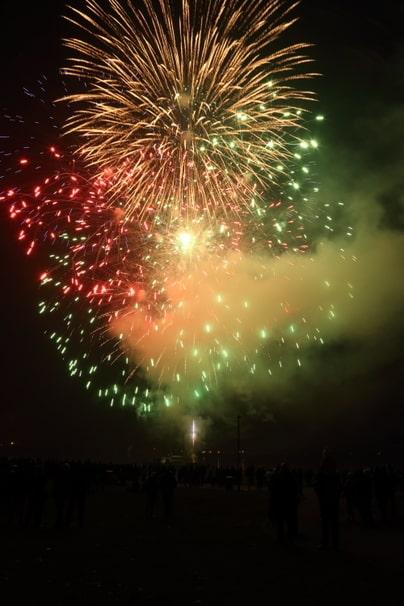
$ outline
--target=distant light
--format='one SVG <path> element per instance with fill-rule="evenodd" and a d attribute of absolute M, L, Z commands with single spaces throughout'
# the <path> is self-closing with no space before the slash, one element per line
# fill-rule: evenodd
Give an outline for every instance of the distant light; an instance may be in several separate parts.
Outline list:
<path fill-rule="evenodd" d="M 191 438 L 193 446 L 194 446 L 197 436 L 197 430 L 194 418 L 192 421 L 191 432 Z"/>

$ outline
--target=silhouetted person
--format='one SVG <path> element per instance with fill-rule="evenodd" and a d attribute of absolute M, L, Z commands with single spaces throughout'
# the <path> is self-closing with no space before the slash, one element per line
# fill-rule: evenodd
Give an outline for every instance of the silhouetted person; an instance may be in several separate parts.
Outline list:
<path fill-rule="evenodd" d="M 343 491 L 345 499 L 346 507 L 346 511 L 349 522 L 354 523 L 356 520 L 355 510 L 356 504 L 356 493 L 355 478 L 354 474 L 351 472 L 347 474 L 347 476 L 344 485 Z"/>
<path fill-rule="evenodd" d="M 246 476 L 248 489 L 249 491 L 253 485 L 254 487 L 255 479 L 255 470 L 254 465 L 251 465 L 246 468 Z"/>
<path fill-rule="evenodd" d="M 27 504 L 24 525 L 28 527 L 32 526 L 38 529 L 41 525 L 43 516 L 43 512 L 46 498 L 46 490 L 47 478 L 45 472 L 44 466 L 39 463 L 31 467 L 30 473 L 27 479 Z"/>
<path fill-rule="evenodd" d="M 131 491 L 137 493 L 139 492 L 140 486 L 139 469 L 136 465 L 132 467 L 131 472 Z"/>
<path fill-rule="evenodd" d="M 297 514 L 299 498 L 297 482 L 295 476 L 289 469 L 287 464 L 283 463 L 280 467 L 271 477 L 269 483 L 270 502 L 269 505 L 269 516 L 276 529 L 277 541 L 282 544 L 285 539 L 285 529 L 289 540 L 293 540 L 297 535 Z"/>
<path fill-rule="evenodd" d="M 304 477 L 303 470 L 301 469 L 295 469 L 294 474 L 296 479 L 299 497 L 303 497 L 304 481 Z"/>
<path fill-rule="evenodd" d="M 256 485 L 258 490 L 262 490 L 264 486 L 265 482 L 265 480 L 266 470 L 262 467 L 258 467 L 256 471 L 255 478 L 256 476 Z"/>
<path fill-rule="evenodd" d="M 70 474 L 71 472 L 69 463 L 64 463 L 55 465 L 52 475 L 53 475 L 53 497 L 55 505 L 56 515 L 55 526 L 60 529 L 65 526 L 66 518 L 66 512 L 70 489 Z"/>
<path fill-rule="evenodd" d="M 310 469 L 306 471 L 304 475 L 305 482 L 307 486 L 312 486 L 313 482 L 313 470 Z"/>
<path fill-rule="evenodd" d="M 164 520 L 168 521 L 172 516 L 173 505 L 174 495 L 177 483 L 175 477 L 174 473 L 169 469 L 164 469 L 160 475 L 160 490 L 162 499 L 163 511 Z"/>
<path fill-rule="evenodd" d="M 374 475 L 374 491 L 376 503 L 378 508 L 380 517 L 383 523 L 393 521 L 395 514 L 395 498 L 396 482 L 395 475 L 392 469 L 386 466 L 376 468 Z"/>
<path fill-rule="evenodd" d="M 151 471 L 148 475 L 144 483 L 144 489 L 146 496 L 146 516 L 150 519 L 154 517 L 155 509 L 157 504 L 159 489 L 159 480 L 156 471 Z"/>
<path fill-rule="evenodd" d="M 231 491 L 233 490 L 235 478 L 233 473 L 232 470 L 229 470 L 229 473 L 225 476 L 224 481 L 225 490 L 227 491 Z"/>
<path fill-rule="evenodd" d="M 322 460 L 315 484 L 315 488 L 319 502 L 321 521 L 321 548 L 325 549 L 328 548 L 331 534 L 332 547 L 337 550 L 339 547 L 339 503 L 341 491 L 341 484 L 339 475 L 336 470 L 336 464 L 333 458 L 327 453 L 325 453 Z"/>
<path fill-rule="evenodd" d="M 389 480 L 388 499 L 388 506 L 390 510 L 391 519 L 393 522 L 396 517 L 396 494 L 398 487 L 398 478 L 395 471 L 391 465 L 387 465 L 387 471 L 389 476 L 390 482 Z"/>
<path fill-rule="evenodd" d="M 8 521 L 10 525 L 16 524 L 18 526 L 22 526 L 24 522 L 27 496 L 27 487 L 29 475 L 28 464 L 22 461 L 21 462 L 12 464 L 9 471 L 8 478 Z"/>
<path fill-rule="evenodd" d="M 89 470 L 86 464 L 79 462 L 71 465 L 70 482 L 70 490 L 66 521 L 68 527 L 70 526 L 76 517 L 79 528 L 84 527 L 84 519 L 86 502 L 89 485 Z"/>
<path fill-rule="evenodd" d="M 360 517 L 363 525 L 369 527 L 373 525 L 372 507 L 373 489 L 373 485 L 372 476 L 370 470 L 361 470 L 355 473 L 355 488 L 356 496 L 355 498 Z"/>

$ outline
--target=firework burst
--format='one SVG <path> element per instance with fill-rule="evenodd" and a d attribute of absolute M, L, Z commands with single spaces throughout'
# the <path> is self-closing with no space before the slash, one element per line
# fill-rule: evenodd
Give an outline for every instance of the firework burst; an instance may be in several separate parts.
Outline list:
<path fill-rule="evenodd" d="M 87 40 L 72 38 L 65 42 L 75 53 L 65 73 L 87 83 L 87 91 L 66 97 L 77 109 L 67 122 L 66 131 L 78 136 L 82 142 L 77 151 L 100 176 L 107 170 L 114 176 L 109 189 L 113 200 L 121 200 L 126 214 L 140 219 L 153 217 L 167 224 L 179 218 L 191 220 L 202 215 L 208 220 L 241 214 L 250 208 L 251 198 L 263 199 L 278 175 L 277 166 L 291 155 L 284 135 L 300 123 L 301 111 L 296 104 L 312 95 L 296 87 L 296 79 L 309 77 L 300 69 L 308 61 L 303 53 L 307 45 L 301 44 L 276 48 L 278 39 L 295 21 L 289 16 L 296 4 L 286 6 L 277 0 L 256 2 L 253 7 L 248 0 L 181 0 L 176 6 L 169 0 L 144 0 L 140 3 L 109 1 L 105 10 L 95 1 L 87 0 L 85 11 L 74 9 L 70 20 L 83 29 Z"/>
<path fill-rule="evenodd" d="M 68 364 L 70 373 L 113 403 L 132 404 L 141 412 L 149 412 L 155 402 L 200 406 L 201 400 L 214 398 L 215 387 L 268 377 L 291 361 L 300 368 L 304 347 L 324 342 L 318 323 L 319 315 L 333 320 L 335 313 L 326 280 L 319 281 L 308 252 L 314 236 L 333 230 L 333 208 L 320 202 L 312 174 L 312 154 L 317 153 L 318 141 L 299 127 L 313 126 L 303 120 L 303 102 L 312 96 L 295 85 L 310 75 L 302 69 L 306 63 L 304 44 L 281 47 L 278 41 L 295 20 L 289 16 L 295 5 L 277 1 L 257 1 L 252 8 L 248 0 L 181 0 L 177 5 L 167 0 L 109 1 L 105 10 L 94 0 L 86 0 L 86 10 L 71 9 L 73 23 L 85 30 L 84 39 L 72 38 L 66 43 L 75 53 L 65 73 L 79 79 L 86 91 L 64 97 L 75 109 L 64 130 L 81 143 L 74 147 L 78 163 L 51 147 L 52 169 L 28 195 L 13 187 L 2 197 L 10 201 L 10 215 L 20 223 L 19 237 L 30 255 L 38 243 L 49 248 L 50 263 L 40 277 L 44 295 L 38 309 L 49 319 L 47 332 Z M 316 294 L 314 307 L 302 298 L 300 284 Z M 25 157 L 19 159 L 19 170 L 35 164 Z"/>

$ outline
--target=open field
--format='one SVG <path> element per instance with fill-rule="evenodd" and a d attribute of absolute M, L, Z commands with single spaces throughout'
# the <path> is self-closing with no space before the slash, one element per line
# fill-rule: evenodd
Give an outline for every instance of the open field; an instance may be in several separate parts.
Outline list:
<path fill-rule="evenodd" d="M 402 517 L 394 527 L 366 529 L 342 523 L 340 553 L 318 551 L 319 523 L 316 499 L 308 488 L 300 508 L 300 529 L 302 536 L 296 545 L 278 546 L 266 521 L 267 495 L 255 491 L 225 492 L 221 489 L 197 488 L 176 490 L 175 519 L 169 526 L 159 518 L 148 521 L 145 517 L 145 497 L 118 487 L 109 487 L 105 491 L 89 495 L 85 529 L 53 530 L 49 514 L 43 528 L 25 530 L 7 527 L 3 516 L 1 528 L 0 596 L 3 605 L 54 606 L 116 604 L 176 605 L 183 604 L 299 604 L 324 605 L 359 604 L 389 606 L 404 603 L 401 577 L 404 563 L 404 526 Z M 404 500 L 400 494 L 399 513 L 403 511 Z"/>

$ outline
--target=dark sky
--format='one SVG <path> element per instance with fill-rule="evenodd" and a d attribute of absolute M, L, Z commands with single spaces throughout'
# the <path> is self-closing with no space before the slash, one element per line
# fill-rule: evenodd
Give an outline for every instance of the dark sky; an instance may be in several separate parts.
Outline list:
<path fill-rule="evenodd" d="M 1 294 L 2 358 L 2 390 L 0 410 L 0 452 L 10 452 L 9 442 L 15 441 L 14 452 L 44 455 L 87 456 L 126 460 L 129 451 L 131 457 L 165 451 L 174 439 L 169 431 L 158 433 L 150 423 L 139 423 L 130 411 L 108 408 L 90 399 L 80 384 L 68 378 L 65 365 L 42 334 L 43 326 L 36 312 L 37 296 L 37 277 L 42 265 L 39 258 L 27 259 L 15 239 L 15 226 L 8 221 L 6 210 L 2 207 L 0 216 L 2 289 Z M 324 75 L 312 84 L 319 97 L 319 110 L 327 115 L 327 125 L 323 133 L 327 147 L 348 157 L 355 153 L 361 156 L 359 180 L 374 166 L 389 162 L 389 157 L 401 153 L 396 138 L 392 137 L 393 144 L 374 151 L 362 126 L 370 120 L 381 121 L 390 110 L 400 107 L 404 85 L 404 2 L 399 0 L 376 3 L 365 0 L 303 0 L 300 9 L 301 19 L 292 36 L 296 41 L 303 39 L 315 43 L 311 53 L 316 61 L 316 69 Z M 322 401 L 314 404 L 310 409 L 280 413 L 278 423 L 245 424 L 245 443 L 248 451 L 255 454 L 295 452 L 309 456 L 328 442 L 345 455 L 356 448 L 373 456 L 380 450 L 392 453 L 404 453 L 404 430 L 402 420 L 402 360 L 397 356 L 361 378 L 361 404 L 355 407 L 355 385 L 343 385 L 340 396 L 349 401 L 333 414 L 325 414 Z M 56 81 L 59 67 L 63 65 L 65 52 L 60 39 L 69 33 L 69 25 L 61 19 L 65 4 L 62 0 L 43 0 L 29 3 L 12 0 L 1 0 L 0 9 L 1 106 L 3 115 L 8 110 L 26 112 L 28 105 L 20 90 L 44 74 L 51 83 Z M 232 428 L 212 427 L 207 437 L 207 447 L 232 449 Z M 386 201 L 386 217 L 394 205 Z M 328 398 L 319 388 L 317 398 Z M 52 83 L 48 94 L 52 98 Z"/>

